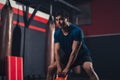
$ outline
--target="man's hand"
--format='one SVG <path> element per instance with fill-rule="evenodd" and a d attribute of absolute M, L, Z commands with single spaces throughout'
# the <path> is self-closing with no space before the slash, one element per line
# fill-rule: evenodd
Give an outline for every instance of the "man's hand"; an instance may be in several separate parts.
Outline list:
<path fill-rule="evenodd" d="M 57 72 L 58 76 L 60 74 L 62 74 L 62 68 L 60 67 L 58 69 L 57 67 Z"/>
<path fill-rule="evenodd" d="M 65 68 L 62 72 L 63 75 L 67 75 L 67 74 L 69 70 L 68 68 Z"/>

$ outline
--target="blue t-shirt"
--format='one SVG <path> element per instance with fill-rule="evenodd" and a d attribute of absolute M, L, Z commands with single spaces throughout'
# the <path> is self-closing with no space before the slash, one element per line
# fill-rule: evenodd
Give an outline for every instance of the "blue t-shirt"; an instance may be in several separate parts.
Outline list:
<path fill-rule="evenodd" d="M 59 43 L 60 44 L 60 48 L 62 51 L 63 52 L 59 54 L 63 57 L 69 58 L 70 54 L 72 50 L 72 47 L 73 41 L 82 41 L 82 44 L 78 54 L 78 56 L 80 56 L 84 54 L 84 55 L 88 55 L 89 53 L 89 51 L 84 41 L 84 36 L 83 32 L 81 28 L 75 25 L 70 25 L 70 30 L 68 34 L 68 35 L 65 36 L 61 30 L 62 29 L 57 29 L 59 30 L 55 31 L 54 38 L 54 43 Z"/>

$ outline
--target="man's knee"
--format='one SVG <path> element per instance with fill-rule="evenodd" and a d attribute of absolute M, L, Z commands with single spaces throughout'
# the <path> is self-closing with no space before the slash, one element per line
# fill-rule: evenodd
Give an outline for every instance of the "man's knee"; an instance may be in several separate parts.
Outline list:
<path fill-rule="evenodd" d="M 93 62 L 86 62 L 83 64 L 83 69 L 87 72 L 88 76 L 92 79 L 90 80 L 99 80 L 99 78 L 94 70 L 92 63 Z"/>
<path fill-rule="evenodd" d="M 93 71 L 93 67 L 91 62 L 85 62 L 83 65 L 83 69 L 88 72 Z"/>

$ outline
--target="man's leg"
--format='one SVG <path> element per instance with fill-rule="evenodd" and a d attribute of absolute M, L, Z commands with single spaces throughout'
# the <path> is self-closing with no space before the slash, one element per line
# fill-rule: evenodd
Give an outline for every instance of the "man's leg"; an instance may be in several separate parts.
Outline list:
<path fill-rule="evenodd" d="M 83 66 L 83 68 L 86 72 L 90 78 L 90 80 L 99 80 L 99 78 L 95 71 L 94 70 L 92 62 L 84 62 L 82 68 Z"/>
<path fill-rule="evenodd" d="M 48 66 L 47 79 L 45 80 L 53 80 L 53 77 L 56 70 L 56 68 L 57 66 L 55 61 L 54 63 L 49 66 Z"/>

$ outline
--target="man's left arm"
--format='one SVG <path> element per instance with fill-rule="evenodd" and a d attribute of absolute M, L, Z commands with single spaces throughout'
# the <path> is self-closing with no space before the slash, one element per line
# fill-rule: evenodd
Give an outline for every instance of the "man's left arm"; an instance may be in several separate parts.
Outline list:
<path fill-rule="evenodd" d="M 72 50 L 67 64 L 63 71 L 64 74 L 66 75 L 66 74 L 69 70 L 71 65 L 73 64 L 76 59 L 78 52 L 81 47 L 82 43 L 82 41 L 75 41 L 74 39 L 72 46 Z"/>

